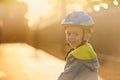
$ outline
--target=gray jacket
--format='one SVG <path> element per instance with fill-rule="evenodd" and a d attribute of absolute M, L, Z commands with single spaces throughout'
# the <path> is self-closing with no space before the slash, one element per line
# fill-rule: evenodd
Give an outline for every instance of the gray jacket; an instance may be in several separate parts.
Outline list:
<path fill-rule="evenodd" d="M 64 70 L 64 72 L 62 72 L 60 76 L 59 76 L 57 80 L 98 80 L 98 73 L 99 63 L 96 55 L 93 59 L 85 60 L 81 60 L 76 58 L 70 53 L 68 56 Z"/>

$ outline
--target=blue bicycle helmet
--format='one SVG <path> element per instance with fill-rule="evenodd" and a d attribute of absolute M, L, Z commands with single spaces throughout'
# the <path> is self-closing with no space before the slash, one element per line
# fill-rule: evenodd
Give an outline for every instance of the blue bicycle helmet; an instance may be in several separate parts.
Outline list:
<path fill-rule="evenodd" d="M 70 24 L 77 25 L 86 26 L 90 26 L 94 25 L 94 21 L 93 20 L 87 13 L 80 11 L 76 11 L 72 12 L 66 15 L 64 19 L 62 20 L 61 24 L 63 25 Z"/>

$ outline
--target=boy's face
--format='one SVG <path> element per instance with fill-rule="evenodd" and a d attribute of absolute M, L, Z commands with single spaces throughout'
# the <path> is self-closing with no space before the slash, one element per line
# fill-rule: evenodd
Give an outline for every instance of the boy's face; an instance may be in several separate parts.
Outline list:
<path fill-rule="evenodd" d="M 81 44 L 83 36 L 83 31 L 80 27 L 70 26 L 68 28 L 67 26 L 65 31 L 66 35 L 66 40 L 68 43 L 72 48 L 76 48 L 77 46 Z"/>

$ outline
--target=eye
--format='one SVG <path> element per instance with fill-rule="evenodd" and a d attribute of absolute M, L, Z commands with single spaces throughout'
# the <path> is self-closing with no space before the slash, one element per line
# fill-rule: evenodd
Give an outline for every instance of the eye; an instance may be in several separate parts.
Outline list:
<path fill-rule="evenodd" d="M 78 36 L 76 35 L 80 35 L 77 33 L 73 33 L 73 35 Z"/>
<path fill-rule="evenodd" d="M 72 33 L 73 36 L 79 36 L 79 33 L 73 32 L 75 33 Z"/>
<path fill-rule="evenodd" d="M 70 36 L 72 34 L 69 32 L 67 32 L 67 35 Z"/>
<path fill-rule="evenodd" d="M 76 33 L 67 32 L 67 36 L 78 36 L 80 34 Z"/>

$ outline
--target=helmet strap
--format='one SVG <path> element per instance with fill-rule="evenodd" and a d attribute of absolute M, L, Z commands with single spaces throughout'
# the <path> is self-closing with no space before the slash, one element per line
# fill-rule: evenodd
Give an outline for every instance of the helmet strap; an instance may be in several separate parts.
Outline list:
<path fill-rule="evenodd" d="M 82 28 L 83 31 L 82 40 L 81 42 L 77 47 L 81 46 L 88 42 L 87 40 L 84 40 L 85 34 L 85 30 Z"/>

